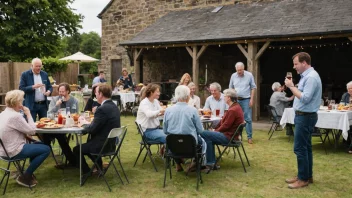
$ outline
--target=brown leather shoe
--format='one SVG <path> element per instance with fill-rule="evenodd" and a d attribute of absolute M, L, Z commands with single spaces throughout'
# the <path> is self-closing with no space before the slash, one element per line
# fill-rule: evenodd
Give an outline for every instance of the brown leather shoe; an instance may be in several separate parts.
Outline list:
<path fill-rule="evenodd" d="M 253 143 L 252 139 L 248 139 L 248 143 L 250 144 L 254 144 Z"/>
<path fill-rule="evenodd" d="M 296 189 L 308 186 L 309 182 L 307 181 L 303 181 L 298 179 L 297 181 L 288 185 L 288 188 L 292 189 Z"/>
<path fill-rule="evenodd" d="M 296 176 L 292 178 L 290 178 L 285 180 L 286 183 L 291 184 L 296 182 L 297 180 L 298 182 L 298 177 Z M 308 181 L 309 183 L 313 183 L 313 178 L 309 178 Z"/>

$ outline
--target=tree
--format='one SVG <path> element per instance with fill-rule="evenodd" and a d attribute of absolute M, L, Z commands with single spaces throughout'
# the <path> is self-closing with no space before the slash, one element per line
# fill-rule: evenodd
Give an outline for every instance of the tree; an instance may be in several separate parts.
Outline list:
<path fill-rule="evenodd" d="M 76 33 L 81 26 L 79 24 L 83 18 L 81 15 L 73 13 L 72 9 L 68 5 L 74 1 L 72 0 L 1 0 L 0 7 L 0 61 L 6 61 L 10 60 L 17 61 L 22 61 L 28 58 L 50 56 L 55 56 L 59 49 L 61 36 L 66 35 L 72 35 Z"/>

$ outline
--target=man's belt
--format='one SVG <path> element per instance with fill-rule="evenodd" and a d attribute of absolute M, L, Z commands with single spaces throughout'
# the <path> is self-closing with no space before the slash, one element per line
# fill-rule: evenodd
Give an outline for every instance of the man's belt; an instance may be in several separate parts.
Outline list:
<path fill-rule="evenodd" d="M 36 101 L 33 103 L 38 104 L 45 104 L 46 101 L 44 100 L 42 101 Z"/>
<path fill-rule="evenodd" d="M 251 97 L 247 98 L 238 97 L 238 100 L 242 100 L 251 99 L 249 98 Z"/>
<path fill-rule="evenodd" d="M 298 115 L 307 115 L 314 114 L 317 112 L 305 112 L 299 111 L 295 111 L 295 114 Z"/>

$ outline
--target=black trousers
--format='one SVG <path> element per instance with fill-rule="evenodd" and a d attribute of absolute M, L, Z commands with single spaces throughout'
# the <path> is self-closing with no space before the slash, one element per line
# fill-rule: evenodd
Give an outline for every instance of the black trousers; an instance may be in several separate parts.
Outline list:
<path fill-rule="evenodd" d="M 75 156 L 74 156 L 72 151 L 68 143 L 66 138 L 66 134 L 42 134 L 43 143 L 49 146 L 51 146 L 51 140 L 55 138 L 56 138 L 63 152 L 67 159 L 70 164 L 74 165 L 78 164 L 76 162 Z"/>

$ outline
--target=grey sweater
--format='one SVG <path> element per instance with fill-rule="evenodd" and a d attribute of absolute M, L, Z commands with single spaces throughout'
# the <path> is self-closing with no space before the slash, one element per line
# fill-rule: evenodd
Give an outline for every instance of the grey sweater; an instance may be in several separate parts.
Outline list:
<path fill-rule="evenodd" d="M 79 113 L 78 110 L 78 100 L 75 98 L 71 96 L 69 100 L 64 102 L 59 106 L 56 105 L 56 103 L 59 99 L 59 96 L 54 96 L 56 97 L 52 97 L 52 99 L 50 103 L 48 112 L 50 113 L 54 113 L 58 112 L 59 109 L 63 108 L 70 107 L 71 113 Z"/>

